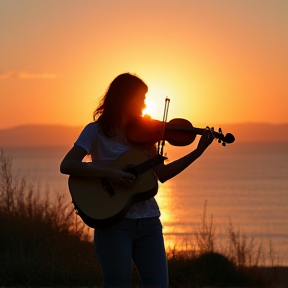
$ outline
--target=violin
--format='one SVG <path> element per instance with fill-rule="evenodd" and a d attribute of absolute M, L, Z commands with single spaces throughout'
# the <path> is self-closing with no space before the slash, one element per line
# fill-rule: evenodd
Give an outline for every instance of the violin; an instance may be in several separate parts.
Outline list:
<path fill-rule="evenodd" d="M 128 140 L 135 144 L 148 143 L 156 143 L 162 140 L 164 140 L 174 146 L 183 146 L 190 145 L 195 139 L 197 135 L 202 135 L 206 128 L 198 128 L 194 127 L 188 120 L 180 118 L 176 118 L 166 122 L 155 120 L 149 117 L 141 117 L 129 121 L 126 130 Z M 219 128 L 218 132 L 214 131 L 214 128 L 209 128 L 212 135 L 215 139 L 218 139 L 218 143 L 222 143 L 223 146 L 225 146 L 234 142 L 235 138 L 231 133 L 223 134 L 221 128 Z"/>

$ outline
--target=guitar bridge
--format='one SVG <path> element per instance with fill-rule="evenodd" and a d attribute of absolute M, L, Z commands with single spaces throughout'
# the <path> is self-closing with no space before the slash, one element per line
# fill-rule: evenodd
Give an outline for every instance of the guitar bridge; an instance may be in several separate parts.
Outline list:
<path fill-rule="evenodd" d="M 101 178 L 101 181 L 103 189 L 108 193 L 110 197 L 111 197 L 115 196 L 115 192 L 113 187 L 110 182 L 107 178 Z"/>

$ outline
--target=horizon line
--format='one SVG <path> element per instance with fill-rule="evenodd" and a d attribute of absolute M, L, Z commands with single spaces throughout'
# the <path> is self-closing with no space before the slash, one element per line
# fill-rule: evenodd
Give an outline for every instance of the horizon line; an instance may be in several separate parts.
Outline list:
<path fill-rule="evenodd" d="M 52 126 L 65 127 L 74 128 L 79 127 L 83 127 L 89 123 L 84 124 L 76 124 L 72 125 L 60 123 L 23 123 L 25 124 L 13 125 L 15 126 L 0 127 L 0 130 L 8 130 L 22 127 L 41 126 Z M 286 125 L 288 124 L 288 120 L 287 122 L 282 122 L 276 123 L 270 122 L 248 121 L 244 121 L 242 122 L 229 122 L 217 124 L 218 125 L 249 125 L 247 124 L 254 125 L 276 125 L 274 126 Z M 206 124 L 201 123 L 198 124 L 206 126 L 204 125 Z M 95 121 L 91 121 L 90 123 L 93 122 Z"/>

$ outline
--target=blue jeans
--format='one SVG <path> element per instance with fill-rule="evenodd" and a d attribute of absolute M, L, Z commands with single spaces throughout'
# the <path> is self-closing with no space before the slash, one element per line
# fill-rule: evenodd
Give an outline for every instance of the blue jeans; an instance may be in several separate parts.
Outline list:
<path fill-rule="evenodd" d="M 94 238 L 96 254 L 102 268 L 103 278 L 103 288 L 121 287 L 126 288 L 131 287 L 132 259 L 134 262 L 140 276 L 143 287 L 164 288 L 168 288 L 168 273 L 166 256 L 162 231 L 162 226 L 159 217 L 152 218 L 130 219 L 125 218 L 111 227 L 100 229 L 95 229 Z"/>

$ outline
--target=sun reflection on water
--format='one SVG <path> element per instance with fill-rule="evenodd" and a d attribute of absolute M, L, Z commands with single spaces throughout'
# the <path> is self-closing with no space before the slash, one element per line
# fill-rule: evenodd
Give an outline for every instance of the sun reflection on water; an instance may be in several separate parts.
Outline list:
<path fill-rule="evenodd" d="M 171 179 L 170 181 L 164 184 L 159 183 L 159 187 L 158 192 L 155 198 L 160 208 L 161 214 L 161 221 L 163 225 L 163 231 L 166 251 L 170 254 L 176 251 L 197 251 L 197 245 L 195 244 L 194 237 L 191 225 L 191 222 L 186 219 L 185 216 L 186 211 L 179 209 L 180 204 L 177 198 L 177 183 Z"/>

